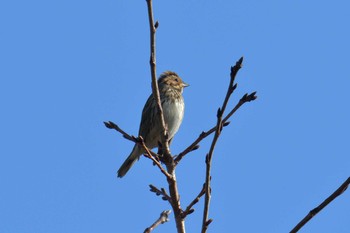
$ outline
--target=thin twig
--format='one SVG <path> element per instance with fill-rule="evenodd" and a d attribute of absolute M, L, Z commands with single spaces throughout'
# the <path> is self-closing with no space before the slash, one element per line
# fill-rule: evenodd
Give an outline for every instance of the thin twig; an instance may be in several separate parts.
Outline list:
<path fill-rule="evenodd" d="M 173 178 L 172 177 L 163 167 L 160 163 L 155 157 L 155 156 L 151 154 L 154 154 L 154 152 L 151 152 L 151 151 L 146 145 L 142 136 L 140 136 L 135 140 L 137 140 L 146 152 L 144 155 L 146 157 L 152 160 L 157 166 L 164 175 L 169 179 Z"/>
<path fill-rule="evenodd" d="M 171 214 L 171 210 L 166 210 L 161 213 L 159 218 L 149 227 L 145 229 L 144 233 L 150 233 L 152 231 L 159 225 L 169 221 L 169 217 L 168 219 L 170 212 Z"/>
<path fill-rule="evenodd" d="M 202 224 L 202 228 L 201 232 L 204 233 L 207 231 L 208 225 L 213 221 L 210 219 L 208 219 L 209 214 L 209 210 L 211 195 L 211 166 L 212 156 L 218 139 L 221 133 L 223 126 L 223 122 L 222 117 L 227 105 L 229 99 L 231 95 L 237 86 L 234 82 L 238 71 L 242 67 L 243 57 L 236 62 L 235 66 L 231 67 L 230 79 L 230 83 L 229 83 L 227 92 L 221 108 L 218 109 L 217 114 L 217 122 L 214 136 L 208 153 L 206 156 L 206 167 L 205 190 L 205 196 L 203 216 Z"/>
<path fill-rule="evenodd" d="M 222 121 L 226 123 L 229 118 L 244 104 L 251 101 L 255 100 L 257 98 L 256 93 L 257 92 L 253 92 L 249 94 L 246 93 L 242 98 L 241 98 L 237 104 L 227 115 Z"/>
<path fill-rule="evenodd" d="M 174 160 L 177 165 L 185 155 L 192 151 L 197 149 L 199 147 L 198 143 L 202 141 L 202 140 L 216 131 L 216 126 L 215 126 L 210 129 L 210 130 L 202 132 L 195 141 L 182 152 L 177 155 Z M 223 127 L 227 126 L 230 122 L 228 121 L 231 116 L 243 105 L 246 103 L 256 99 L 257 97 L 255 96 L 256 92 L 254 92 L 250 94 L 245 94 L 239 101 L 233 109 L 224 117 L 222 121 L 222 125 Z"/>
<path fill-rule="evenodd" d="M 124 131 L 117 125 L 111 121 L 107 121 L 109 122 L 104 122 L 105 126 L 110 129 L 114 129 L 122 134 L 124 138 L 125 138 L 136 143 L 137 142 L 135 138 L 135 137 L 132 136 L 128 134 Z"/>
<path fill-rule="evenodd" d="M 155 193 L 157 196 L 162 195 L 162 199 L 165 200 L 167 200 L 171 205 L 171 198 L 168 194 L 164 188 L 159 189 L 153 185 L 151 184 L 148 186 L 150 187 L 150 191 Z"/>
<path fill-rule="evenodd" d="M 185 210 L 182 215 L 183 218 L 186 218 L 186 216 L 193 213 L 194 211 L 195 210 L 191 208 L 200 200 L 200 199 L 205 193 L 205 184 L 204 184 L 200 192 L 193 201 L 189 204 Z"/>
<path fill-rule="evenodd" d="M 289 232 L 291 233 L 295 233 L 297 232 L 309 221 L 325 207 L 330 203 L 336 198 L 342 194 L 348 187 L 350 183 L 350 176 L 337 190 L 326 199 L 318 206 L 312 210 Z"/>
<path fill-rule="evenodd" d="M 105 126 L 110 129 L 114 129 L 122 134 L 124 138 L 125 138 L 142 146 L 143 146 L 147 153 L 148 153 L 154 158 L 152 160 L 158 157 L 158 154 L 157 154 L 149 149 L 144 143 L 144 141 L 143 139 L 141 140 L 142 137 L 137 138 L 131 135 L 130 135 L 124 131 L 117 125 L 113 122 L 111 121 L 107 121 L 109 122 L 104 122 Z M 144 155 L 147 157 L 149 156 Z"/>
<path fill-rule="evenodd" d="M 242 57 L 237 61 L 235 66 L 231 67 L 230 81 L 223 105 L 221 109 L 222 113 L 224 112 L 228 102 L 229 98 L 238 85 L 234 83 L 235 78 L 237 74 L 237 73 L 241 67 L 243 61 L 243 57 Z M 188 153 L 192 151 L 197 149 L 199 147 L 198 143 L 211 134 L 217 130 L 217 125 L 205 132 L 203 131 L 193 143 L 189 146 L 174 159 L 176 165 L 177 164 L 178 164 L 183 157 Z M 257 92 L 253 92 L 250 94 L 245 94 L 239 101 L 233 109 L 223 118 L 222 122 L 221 127 L 225 127 L 229 124 L 228 120 L 241 106 L 247 102 L 249 102 L 256 99 L 257 98 L 256 93 Z"/>

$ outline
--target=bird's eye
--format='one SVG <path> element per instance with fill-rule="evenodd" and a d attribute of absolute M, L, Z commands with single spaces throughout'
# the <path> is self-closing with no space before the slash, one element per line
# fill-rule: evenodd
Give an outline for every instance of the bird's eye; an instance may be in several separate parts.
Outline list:
<path fill-rule="evenodd" d="M 175 81 L 178 82 L 178 79 L 176 77 Z"/>

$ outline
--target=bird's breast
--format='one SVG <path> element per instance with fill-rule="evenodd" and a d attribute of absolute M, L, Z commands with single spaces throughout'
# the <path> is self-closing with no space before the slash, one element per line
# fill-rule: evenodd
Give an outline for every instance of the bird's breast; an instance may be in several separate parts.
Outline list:
<path fill-rule="evenodd" d="M 182 122 L 183 117 L 184 113 L 184 103 L 182 97 L 181 100 L 171 101 L 164 101 L 162 106 L 163 108 L 164 118 L 166 125 L 167 123 L 169 137 L 171 140 L 175 134 L 178 130 Z"/>

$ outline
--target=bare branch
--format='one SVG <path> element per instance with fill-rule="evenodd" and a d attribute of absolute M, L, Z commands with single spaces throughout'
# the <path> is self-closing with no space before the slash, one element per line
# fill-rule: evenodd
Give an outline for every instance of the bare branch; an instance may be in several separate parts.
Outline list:
<path fill-rule="evenodd" d="M 151 184 L 148 186 L 150 187 L 150 191 L 155 193 L 157 196 L 162 195 L 162 199 L 165 200 L 166 200 L 171 204 L 172 204 L 171 201 L 171 197 L 169 196 L 164 188 L 159 189 L 153 185 Z"/>
<path fill-rule="evenodd" d="M 139 144 L 145 149 L 146 153 L 145 152 L 144 156 L 152 160 L 154 164 L 158 165 L 157 166 L 160 170 L 167 178 L 167 179 L 171 179 L 172 177 L 163 167 L 160 163 L 160 162 L 155 158 L 159 156 L 157 155 L 153 152 L 146 146 L 143 138 L 141 137 L 143 136 L 140 136 L 136 139 Z"/>
<path fill-rule="evenodd" d="M 230 81 L 226 95 L 221 108 L 218 109 L 217 114 L 217 123 L 215 129 L 215 134 L 212 141 L 209 151 L 206 157 L 206 167 L 205 190 L 205 196 L 203 217 L 202 224 L 202 233 L 206 232 L 209 224 L 212 222 L 212 219 L 208 219 L 209 214 L 209 210 L 211 195 L 211 166 L 212 156 L 218 139 L 220 135 L 226 119 L 227 120 L 243 103 L 248 102 L 256 98 L 254 92 L 248 96 L 247 94 L 243 96 L 239 102 L 236 106 L 237 109 L 233 109 L 226 118 L 222 119 L 223 114 L 225 111 L 228 102 L 231 95 L 238 85 L 234 84 L 235 78 L 240 68 L 242 67 L 243 57 L 236 62 L 235 66 L 231 67 Z"/>
<path fill-rule="evenodd" d="M 181 217 L 182 211 L 180 204 L 180 199 L 178 191 L 177 182 L 175 173 L 175 169 L 176 165 L 170 153 L 169 146 L 169 140 L 168 136 L 167 129 L 164 119 L 163 110 L 161 104 L 156 72 L 156 57 L 155 40 L 155 36 L 156 30 L 159 25 L 159 22 L 154 23 L 152 3 L 152 0 L 146 0 L 147 4 L 149 21 L 150 33 L 150 64 L 152 79 L 152 90 L 153 96 L 157 103 L 157 113 L 160 120 L 162 128 L 161 139 L 162 148 L 163 156 L 162 160 L 163 160 L 165 164 L 167 169 L 167 173 L 171 175 L 171 177 L 167 177 L 167 181 L 169 185 L 169 190 L 171 199 L 171 203 L 174 213 L 175 220 L 178 233 L 185 233 L 185 225 L 184 221 Z"/>
<path fill-rule="evenodd" d="M 152 80 L 152 90 L 153 96 L 156 101 L 157 105 L 157 114 L 160 120 L 162 129 L 161 136 L 161 141 L 163 149 L 163 153 L 165 156 L 169 156 L 170 154 L 168 141 L 167 130 L 164 118 L 163 110 L 161 105 L 160 96 L 157 80 L 156 69 L 156 29 L 157 29 L 159 25 L 158 20 L 155 24 L 154 22 L 153 13 L 152 0 L 146 0 L 148 9 L 149 22 L 150 32 L 150 64 Z"/>
<path fill-rule="evenodd" d="M 122 134 L 124 138 L 125 138 L 136 143 L 135 137 L 132 136 L 128 134 L 124 131 L 117 125 L 111 121 L 107 121 L 109 122 L 104 122 L 105 126 L 110 129 L 114 129 Z"/>
<path fill-rule="evenodd" d="M 107 121 L 109 122 L 104 122 L 104 123 L 107 128 L 114 129 L 122 134 L 124 138 L 125 138 L 140 145 L 145 149 L 146 153 L 144 156 L 150 159 L 158 166 L 161 171 L 167 178 L 171 178 L 171 175 L 166 171 L 165 170 L 157 159 L 158 155 L 152 151 L 145 145 L 144 140 L 140 135 L 138 138 L 137 138 L 128 134 L 124 131 L 117 125 L 111 121 Z"/>
<path fill-rule="evenodd" d="M 171 210 L 166 210 L 161 213 L 159 218 L 149 227 L 145 229 L 144 233 L 150 233 L 152 231 L 159 225 L 169 221 L 169 217 L 168 219 L 170 212 L 171 214 Z"/>
<path fill-rule="evenodd" d="M 289 232 L 291 233 L 295 233 L 297 232 L 308 222 L 325 207 L 343 193 L 348 187 L 350 183 L 350 176 L 337 190 L 326 199 L 318 206 L 312 210 Z"/>
<path fill-rule="evenodd" d="M 256 92 L 252 92 L 251 94 L 246 94 L 241 98 L 237 104 L 227 115 L 222 121 L 226 123 L 229 118 L 244 104 L 246 103 L 254 100 L 257 99 Z"/>
<path fill-rule="evenodd" d="M 191 208 L 200 200 L 200 199 L 205 193 L 205 184 L 203 184 L 203 186 L 200 192 L 193 201 L 189 204 L 185 210 L 182 215 L 183 218 L 186 218 L 186 216 L 193 213 L 194 211 L 195 210 Z"/>
<path fill-rule="evenodd" d="M 235 66 L 231 67 L 230 80 L 230 81 L 227 92 L 226 96 L 221 109 L 219 113 L 218 111 L 218 116 L 220 112 L 220 116 L 221 118 L 222 114 L 225 110 L 229 99 L 234 90 L 237 88 L 237 84 L 234 84 L 235 79 L 238 72 L 242 66 L 243 58 L 242 56 L 238 61 L 237 61 Z"/>
<path fill-rule="evenodd" d="M 218 109 L 217 116 L 217 122 L 216 126 L 206 132 L 202 132 L 195 141 L 174 159 L 170 153 L 167 126 L 165 121 L 162 107 L 157 79 L 156 68 L 156 31 L 159 25 L 158 21 L 154 22 L 152 0 L 146 0 L 147 4 L 150 33 L 150 66 L 152 85 L 152 94 L 156 104 L 157 112 L 157 116 L 161 124 L 160 142 L 163 156 L 161 158 L 145 145 L 144 139 L 140 136 L 136 138 L 128 134 L 117 125 L 110 121 L 104 123 L 107 128 L 114 129 L 123 135 L 127 139 L 136 143 L 141 146 L 145 151 L 144 156 L 152 160 L 158 167 L 167 179 L 169 190 L 169 195 L 164 188 L 159 189 L 150 184 L 150 190 L 158 195 L 162 195 L 162 199 L 168 201 L 173 209 L 178 233 L 185 233 L 185 224 L 184 219 L 194 211 L 193 207 L 200 199 L 205 194 L 205 204 L 203 217 L 202 232 L 206 232 L 208 226 L 213 220 L 208 218 L 209 208 L 211 189 L 210 184 L 211 177 L 210 173 L 211 167 L 211 161 L 215 146 L 218 139 L 223 128 L 229 124 L 228 119 L 245 103 L 255 99 L 255 92 L 243 96 L 234 109 L 224 118 L 223 117 L 228 102 L 231 95 L 238 85 L 234 83 L 236 75 L 241 67 L 243 61 L 243 57 L 237 61 L 236 65 L 231 68 L 231 77 L 227 92 L 222 107 Z M 206 182 L 202 189 L 195 199 L 189 204 L 185 211 L 181 210 L 180 199 L 175 172 L 176 166 L 183 157 L 188 153 L 199 148 L 199 142 L 209 135 L 215 132 L 211 146 L 206 158 Z M 168 217 L 170 210 L 163 211 L 159 219 L 151 226 L 147 228 L 144 232 L 150 232 L 160 224 L 169 221 Z M 164 168 L 159 159 L 165 164 L 166 168 Z"/>
<path fill-rule="evenodd" d="M 177 165 L 183 157 L 190 152 L 194 150 L 198 149 L 199 145 L 198 143 L 202 141 L 205 138 L 216 131 L 217 125 L 207 131 L 203 131 L 193 143 L 177 156 L 176 156 L 174 160 Z M 222 123 L 222 127 L 228 126 L 227 125 L 231 122 L 228 122 L 228 120 L 242 105 L 246 103 L 254 100 L 257 98 L 256 93 L 257 92 L 254 92 L 250 94 L 245 94 L 239 101 L 233 109 L 223 118 Z M 237 86 L 238 85 L 234 84 L 235 77 L 237 73 L 241 66 L 241 63 L 243 58 L 241 58 L 238 62 L 237 60 L 236 66 L 232 67 L 231 68 L 231 77 L 230 82 L 226 96 L 223 105 L 224 109 L 223 107 L 221 111 L 223 113 L 226 107 L 228 100 L 230 96 L 236 88 Z"/>

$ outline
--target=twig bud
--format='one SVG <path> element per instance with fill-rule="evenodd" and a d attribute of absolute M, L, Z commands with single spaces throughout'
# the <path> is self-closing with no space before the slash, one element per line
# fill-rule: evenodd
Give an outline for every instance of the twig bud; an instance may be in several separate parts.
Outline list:
<path fill-rule="evenodd" d="M 210 224 L 212 224 L 210 223 L 214 220 L 213 219 L 209 219 L 206 223 L 207 224 L 205 224 L 207 228 L 209 225 Z"/>
<path fill-rule="evenodd" d="M 241 99 L 240 101 L 246 102 L 247 100 L 248 93 L 247 95 L 247 93 L 245 94 L 244 95 Z"/>
<path fill-rule="evenodd" d="M 228 122 L 223 123 L 223 127 L 225 127 L 229 125 L 230 123 L 230 121 L 226 121 Z"/>
<path fill-rule="evenodd" d="M 230 89 L 231 93 L 237 88 L 238 84 L 236 83 L 230 88 L 231 90 Z"/>
<path fill-rule="evenodd" d="M 217 116 L 218 118 L 222 116 L 222 112 L 221 108 L 218 108 L 217 112 Z"/>
<path fill-rule="evenodd" d="M 256 92 L 252 92 L 249 96 L 249 101 L 255 100 L 257 98 L 256 93 L 258 92 L 254 91 Z"/>
<path fill-rule="evenodd" d="M 206 154 L 205 161 L 207 165 L 209 161 L 209 154 Z"/>
<path fill-rule="evenodd" d="M 196 150 L 201 146 L 198 144 L 194 146 L 191 150 L 192 151 Z"/>

